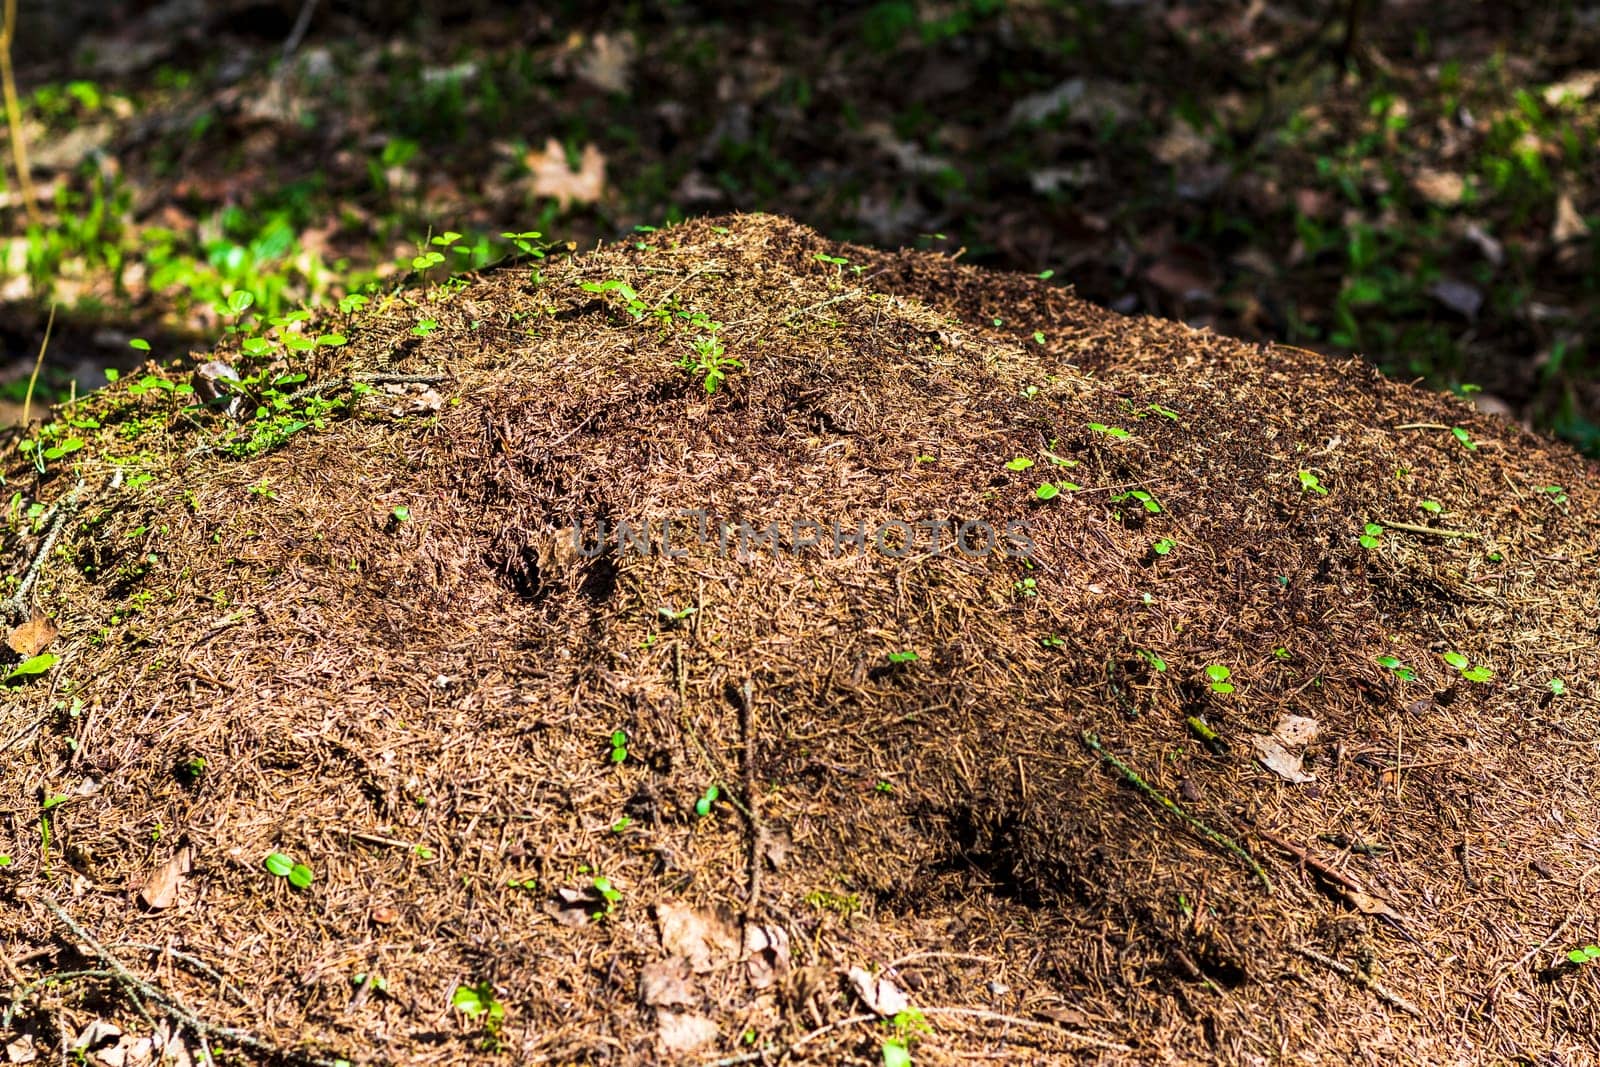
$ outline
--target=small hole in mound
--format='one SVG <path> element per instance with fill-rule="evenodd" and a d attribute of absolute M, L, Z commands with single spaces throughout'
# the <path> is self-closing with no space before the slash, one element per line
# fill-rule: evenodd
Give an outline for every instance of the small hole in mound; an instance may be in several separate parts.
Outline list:
<path fill-rule="evenodd" d="M 487 561 L 494 570 L 500 582 L 520 599 L 526 602 L 536 602 L 544 591 L 537 553 L 532 545 L 520 545 L 504 559 L 498 561 L 491 559 Z"/>
<path fill-rule="evenodd" d="M 598 602 L 606 600 L 614 593 L 617 583 L 617 568 L 615 560 L 608 554 L 595 559 L 588 568 L 580 588 L 583 594 L 593 601 Z"/>

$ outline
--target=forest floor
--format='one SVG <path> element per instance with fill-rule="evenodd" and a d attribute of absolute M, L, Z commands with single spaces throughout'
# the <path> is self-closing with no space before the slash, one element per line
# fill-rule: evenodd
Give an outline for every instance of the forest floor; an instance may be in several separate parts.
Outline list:
<path fill-rule="evenodd" d="M 265 316 L 358 291 L 408 265 L 440 232 L 462 233 L 451 257 L 469 267 L 497 258 L 529 230 L 585 248 L 684 216 L 761 209 L 797 218 L 836 238 L 964 252 L 965 261 L 1053 275 L 1103 305 L 1212 325 L 1229 335 L 1363 354 L 1397 377 L 1421 379 L 1600 451 L 1600 226 L 1600 17 L 1583 5 L 1473 5 L 1367 0 L 1352 34 L 1345 3 L 911 3 L 764 5 L 757 19 L 730 5 L 452 5 L 448 19 L 409 16 L 419 5 L 320 4 L 303 38 L 293 34 L 302 3 L 169 2 L 98 6 L 89 32 L 25 10 L 16 52 L 39 211 L 34 220 L 10 171 L 0 197 L 0 328 L 8 358 L 0 391 L 17 417 L 53 301 L 60 307 L 42 381 L 50 398 L 99 384 L 103 365 L 130 362 L 129 338 L 146 338 L 164 358 L 207 347 L 230 319 L 225 298 L 245 290 Z"/>
<path fill-rule="evenodd" d="M 0 723 L 0 954 L 10 986 L 0 1039 L 12 1060 L 144 1067 L 163 1054 L 227 1063 L 966 1064 L 1567 1064 L 1600 1063 L 1600 800 L 1593 787 L 1600 705 L 1600 481 L 1595 462 L 1445 395 L 1386 380 L 1368 364 L 1104 311 L 1055 281 L 835 242 L 780 217 L 691 221 L 579 256 L 558 250 L 465 276 L 438 262 L 395 293 L 311 320 L 249 321 L 215 353 L 241 371 L 242 412 L 196 402 L 188 372 L 153 365 L 54 413 L 36 435 L 0 433 L 16 512 L 0 560 L 24 585 L 8 596 Z"/>

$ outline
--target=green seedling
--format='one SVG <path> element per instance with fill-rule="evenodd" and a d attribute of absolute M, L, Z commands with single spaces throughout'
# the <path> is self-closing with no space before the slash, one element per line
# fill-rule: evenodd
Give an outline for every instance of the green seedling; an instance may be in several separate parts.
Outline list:
<path fill-rule="evenodd" d="M 451 998 L 451 1006 L 473 1022 L 481 1020 L 484 1034 L 483 1047 L 486 1051 L 498 1051 L 500 1047 L 499 1033 L 505 1018 L 505 1007 L 496 997 L 493 987 L 487 980 L 471 985 L 458 985 Z"/>
<path fill-rule="evenodd" d="M 407 506 L 401 505 L 393 508 L 391 512 L 391 518 L 395 524 L 403 524 L 411 521 L 411 512 Z"/>
<path fill-rule="evenodd" d="M 1235 691 L 1235 686 L 1230 683 L 1231 671 L 1228 667 L 1220 664 L 1214 664 L 1205 667 L 1205 673 L 1209 681 L 1209 687 L 1214 693 L 1223 694 L 1229 694 Z"/>
<path fill-rule="evenodd" d="M 1568 501 L 1568 496 L 1564 487 L 1557 485 L 1542 486 L 1536 491 L 1548 495 L 1555 504 L 1560 505 L 1565 505 Z"/>
<path fill-rule="evenodd" d="M 1412 669 L 1403 665 L 1399 659 L 1391 655 L 1383 655 L 1376 658 L 1377 664 L 1393 672 L 1397 678 L 1403 681 L 1413 681 L 1416 676 Z"/>
<path fill-rule="evenodd" d="M 1137 489 L 1110 496 L 1110 502 L 1119 503 L 1131 500 L 1139 503 L 1144 510 L 1150 513 L 1160 513 L 1163 509 L 1161 505 L 1149 492 Z"/>
<path fill-rule="evenodd" d="M 695 614 L 698 609 L 692 606 L 675 610 L 667 607 L 661 607 L 657 609 L 658 616 L 669 625 L 675 624 L 684 620 Z"/>
<path fill-rule="evenodd" d="M 601 876 L 596 876 L 591 879 L 591 889 L 603 902 L 603 909 L 602 914 L 608 916 L 612 914 L 616 907 L 623 900 L 623 894 L 615 888 L 608 878 Z"/>
<path fill-rule="evenodd" d="M 1327 495 L 1328 491 L 1321 483 L 1317 475 L 1310 470 L 1298 470 L 1298 478 L 1303 492 L 1313 492 L 1320 495 Z"/>
<path fill-rule="evenodd" d="M 1568 952 L 1565 957 L 1568 962 L 1580 966 L 1600 961 L 1600 947 L 1592 944 Z"/>
<path fill-rule="evenodd" d="M 1033 339 L 1037 344 L 1044 345 L 1046 342 L 1046 335 L 1041 331 L 1035 331 L 1033 334 Z"/>
<path fill-rule="evenodd" d="M 628 816 L 624 815 L 615 821 L 610 828 L 612 832 L 619 835 L 625 833 L 632 824 L 633 820 Z"/>
<path fill-rule="evenodd" d="M 1040 280 L 1048 280 L 1054 275 L 1055 271 L 1052 269 L 1045 269 L 1036 276 Z"/>
<path fill-rule="evenodd" d="M 1018 472 L 1026 470 L 1036 465 L 1032 459 L 1025 457 L 1016 457 L 1005 464 L 1006 469 L 1011 471 Z"/>
<path fill-rule="evenodd" d="M 414 336 L 426 338 L 437 329 L 438 324 L 436 320 L 428 319 L 423 319 L 414 326 L 411 332 Z"/>
<path fill-rule="evenodd" d="M 1458 671 L 1465 680 L 1477 683 L 1487 682 L 1492 676 L 1492 672 L 1489 668 L 1481 666 L 1472 666 L 1469 659 L 1465 656 L 1457 652 L 1452 651 L 1443 654 L 1442 657 L 1447 665 Z"/>
<path fill-rule="evenodd" d="M 1167 665 L 1163 658 L 1152 651 L 1139 649 L 1135 652 L 1148 663 L 1151 668 L 1158 672 L 1163 672 L 1167 669 Z"/>
<path fill-rule="evenodd" d="M 1439 515 L 1443 509 L 1442 504 L 1433 500 L 1423 500 L 1418 502 L 1419 509 L 1431 515 Z"/>
<path fill-rule="evenodd" d="M 1566 688 L 1564 681 L 1560 678 L 1551 678 L 1547 684 L 1548 689 L 1553 695 L 1560 696 L 1565 694 Z"/>
<path fill-rule="evenodd" d="M 626 761 L 628 757 L 628 734 L 620 729 L 613 732 L 610 737 L 610 758 L 613 763 L 620 764 Z"/>
<path fill-rule="evenodd" d="M 296 889 L 307 889 L 314 881 L 314 873 L 310 867 L 304 864 L 295 862 L 292 858 L 280 852 L 272 852 L 265 858 L 263 865 L 268 872 L 277 877 L 287 878 Z"/>
<path fill-rule="evenodd" d="M 707 787 L 704 793 L 697 800 L 694 807 L 697 816 L 703 817 L 709 816 L 714 805 L 720 796 L 720 789 L 714 784 Z"/>
<path fill-rule="evenodd" d="M 1479 446 L 1472 438 L 1468 431 L 1461 427 L 1453 427 L 1451 433 L 1460 444 L 1469 451 L 1477 451 Z"/>
<path fill-rule="evenodd" d="M 901 650 L 887 653 L 887 659 L 890 664 L 902 664 L 917 661 L 919 657 L 916 651 L 912 650 Z"/>
<path fill-rule="evenodd" d="M 1378 547 L 1383 531 L 1383 526 L 1370 522 L 1364 525 L 1362 534 L 1359 539 L 1359 543 L 1363 548 L 1371 550 Z"/>
<path fill-rule="evenodd" d="M 1126 429 L 1091 421 L 1087 426 L 1091 431 L 1115 438 L 1122 439 L 1130 438 L 1131 434 Z"/>
<path fill-rule="evenodd" d="M 1162 538 L 1153 543 L 1151 547 L 1151 551 L 1158 556 L 1164 556 L 1169 554 L 1176 546 L 1177 542 L 1169 538 Z"/>
<path fill-rule="evenodd" d="M 1040 642 L 1043 647 L 1057 649 L 1064 647 L 1065 643 L 1064 639 L 1059 636 L 1051 634 L 1041 638 Z"/>
<path fill-rule="evenodd" d="M 1035 579 L 1031 577 L 1027 577 L 1013 583 L 1014 592 L 1024 597 L 1033 597 L 1037 596 L 1037 583 Z"/>

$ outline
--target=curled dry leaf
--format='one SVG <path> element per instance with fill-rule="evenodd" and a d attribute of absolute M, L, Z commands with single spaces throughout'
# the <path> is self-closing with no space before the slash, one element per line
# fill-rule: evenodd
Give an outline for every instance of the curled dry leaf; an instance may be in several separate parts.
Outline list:
<path fill-rule="evenodd" d="M 47 616 L 35 611 L 30 619 L 15 628 L 7 635 L 6 644 L 16 654 L 25 658 L 37 655 L 51 643 L 59 635 L 59 630 Z"/>
<path fill-rule="evenodd" d="M 397 921 L 399 917 L 397 910 L 393 907 L 388 905 L 379 905 L 372 908 L 369 914 L 370 921 L 377 925 L 391 925 Z"/>
<path fill-rule="evenodd" d="M 907 1009 L 911 1005 L 905 993 L 890 979 L 881 975 L 875 976 L 863 968 L 853 966 L 847 974 L 853 988 L 867 1008 L 882 1017 L 891 1018 Z"/>
<path fill-rule="evenodd" d="M 1252 740 L 1256 756 L 1261 764 L 1284 779 L 1294 784 L 1305 784 L 1316 781 L 1315 775 L 1303 771 L 1300 756 L 1289 751 L 1277 738 L 1264 735 L 1253 735 Z"/>
<path fill-rule="evenodd" d="M 786 977 L 790 970 L 791 963 L 788 933 L 781 926 L 749 924 L 744 928 L 744 949 L 750 982 L 754 988 L 763 989 Z"/>
<path fill-rule="evenodd" d="M 138 900 L 145 907 L 153 911 L 165 910 L 175 904 L 182 879 L 192 868 L 192 850 L 186 847 L 181 849 L 151 874 L 138 894 Z"/>

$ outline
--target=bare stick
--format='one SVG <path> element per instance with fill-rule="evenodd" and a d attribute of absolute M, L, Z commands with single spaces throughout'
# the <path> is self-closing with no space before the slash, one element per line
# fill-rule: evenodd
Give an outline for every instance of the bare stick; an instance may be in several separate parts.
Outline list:
<path fill-rule="evenodd" d="M 22 128 L 22 120 L 11 57 L 11 48 L 14 40 L 17 17 L 17 0 L 4 0 L 4 27 L 0 31 L 0 88 L 3 94 L 14 164 L 26 211 L 30 224 L 41 227 L 42 221 L 31 176 L 31 169 Z"/>
<path fill-rule="evenodd" d="M 53 328 L 53 324 L 56 312 L 56 304 L 52 302 L 45 333 L 42 339 L 34 367 L 29 382 L 25 396 L 22 420 L 21 424 L 25 429 L 31 422 L 31 405 L 36 386 Z"/>

